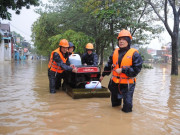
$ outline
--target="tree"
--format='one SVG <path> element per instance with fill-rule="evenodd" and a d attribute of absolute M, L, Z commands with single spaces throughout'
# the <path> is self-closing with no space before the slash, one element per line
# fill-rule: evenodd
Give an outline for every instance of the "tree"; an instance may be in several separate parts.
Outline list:
<path fill-rule="evenodd" d="M 16 15 L 17 14 L 20 14 L 20 9 L 21 11 L 22 7 L 27 7 L 25 8 L 29 9 L 31 5 L 38 6 L 39 4 L 39 0 L 0 0 L 0 18 L 5 19 L 11 20 L 11 13 L 8 12 L 9 9 L 15 10 Z"/>
<path fill-rule="evenodd" d="M 50 50 L 49 43 L 48 39 L 52 36 L 60 34 L 62 35 L 64 32 L 70 29 L 77 32 L 81 32 L 90 37 L 94 38 L 94 45 L 96 53 L 100 56 L 101 64 L 103 64 L 104 55 L 104 51 L 112 52 L 112 51 L 117 43 L 117 36 L 119 31 L 124 28 L 130 30 L 133 36 L 133 43 L 146 44 L 149 37 L 152 38 L 149 34 L 153 33 L 153 37 L 154 36 L 162 31 L 162 27 L 157 26 L 152 24 L 153 18 L 151 15 L 152 8 L 148 7 L 144 0 L 130 0 L 126 1 L 122 0 L 58 0 L 51 0 L 52 4 L 45 5 L 45 10 L 39 12 L 41 16 L 39 20 L 35 24 L 33 28 L 33 38 L 35 42 L 35 46 L 37 46 L 39 50 L 45 50 L 46 52 Z M 50 29 L 54 31 L 53 34 L 47 30 Z M 51 25 L 48 25 L 48 22 L 51 22 Z M 41 17 L 45 15 L 47 17 Z M 56 16 L 53 19 L 52 16 Z M 55 28 L 55 24 L 59 24 L 56 26 Z M 108 50 L 104 50 L 105 47 Z"/>
<path fill-rule="evenodd" d="M 128 1 L 120 0 L 88 0 L 87 1 L 84 8 L 90 12 L 96 19 L 96 22 L 99 22 L 98 30 L 98 35 L 96 39 L 96 43 L 98 43 L 98 47 L 100 48 L 101 56 L 101 65 L 103 62 L 103 54 L 104 48 L 111 44 L 112 48 L 113 51 L 117 42 L 117 36 L 119 31 L 124 28 L 124 29 L 128 29 L 131 33 L 133 37 L 133 43 L 140 44 L 146 44 L 151 39 L 155 36 L 159 33 L 163 31 L 162 27 L 158 25 L 153 25 L 154 17 L 151 16 L 152 9 L 147 6 L 147 3 L 142 0 L 126 0 Z M 151 35 L 148 33 L 152 33 L 153 36 L 149 36 Z"/>
<path fill-rule="evenodd" d="M 37 53 L 42 55 L 47 56 L 51 53 L 51 49 L 50 44 L 48 40 L 49 38 L 58 34 L 61 33 L 61 30 L 59 26 L 59 18 L 57 13 L 41 13 L 41 14 L 40 18 L 36 21 L 34 23 L 32 29 L 32 39 L 37 50 Z"/>
<path fill-rule="evenodd" d="M 84 53 L 85 49 L 85 45 L 90 42 L 92 42 L 90 43 L 94 42 L 94 39 L 88 36 L 81 32 L 76 32 L 72 30 L 68 30 L 66 31 L 62 34 L 60 34 L 53 36 L 50 38 L 49 37 L 49 41 L 51 46 L 51 51 L 52 51 L 58 47 L 59 45 L 59 43 L 60 39 L 64 39 L 64 38 L 71 42 L 75 45 L 75 52 L 81 55 L 82 54 Z"/>
<path fill-rule="evenodd" d="M 172 54 L 172 58 L 171 71 L 171 75 L 178 75 L 178 36 L 179 32 L 180 16 L 180 6 L 177 5 L 180 5 L 180 1 L 176 0 L 158 0 L 154 1 L 150 0 L 146 0 L 151 6 L 158 17 L 163 23 L 171 38 Z M 168 22 L 168 16 L 169 6 L 172 10 L 172 11 L 174 19 L 174 26 L 172 31 L 171 29 Z M 163 15 L 159 14 L 162 12 L 159 12 L 161 7 L 156 6 L 158 5 L 163 6 L 164 8 L 164 13 Z"/>

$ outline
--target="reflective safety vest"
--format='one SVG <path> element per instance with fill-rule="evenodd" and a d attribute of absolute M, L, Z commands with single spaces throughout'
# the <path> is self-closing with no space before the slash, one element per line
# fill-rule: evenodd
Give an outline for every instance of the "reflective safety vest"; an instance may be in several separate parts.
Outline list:
<path fill-rule="evenodd" d="M 114 51 L 113 56 L 113 65 L 114 67 L 112 75 L 112 81 L 113 79 L 114 83 L 127 84 L 131 84 L 135 82 L 136 82 L 136 78 L 128 77 L 126 74 L 122 73 L 118 74 L 115 70 L 119 68 L 122 68 L 124 68 L 132 66 L 132 59 L 134 52 L 139 52 L 136 49 L 132 48 L 128 50 L 122 59 L 120 66 L 120 67 L 119 66 L 118 60 L 119 54 L 119 48 L 118 48 Z"/>
<path fill-rule="evenodd" d="M 59 66 L 57 64 L 53 59 L 53 56 L 55 52 L 58 53 L 61 59 L 65 64 L 67 60 L 67 58 L 66 60 L 60 51 L 58 47 L 57 49 L 52 52 L 51 55 L 49 62 L 48 67 L 50 70 L 55 72 L 62 73 L 64 70 Z"/>

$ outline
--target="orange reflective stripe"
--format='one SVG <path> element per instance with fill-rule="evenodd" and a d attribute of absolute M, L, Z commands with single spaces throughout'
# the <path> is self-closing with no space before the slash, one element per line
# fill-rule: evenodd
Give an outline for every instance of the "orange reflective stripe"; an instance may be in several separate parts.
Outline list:
<path fill-rule="evenodd" d="M 55 52 L 58 53 L 61 59 L 65 64 L 67 60 L 67 58 L 66 60 L 61 52 L 60 51 L 58 47 L 57 49 L 52 52 L 51 55 L 50 60 L 48 66 L 48 68 L 52 71 L 60 73 L 62 73 L 64 71 L 60 66 L 59 67 L 55 61 L 53 61 L 53 55 Z"/>
<path fill-rule="evenodd" d="M 118 48 L 114 51 L 113 56 L 113 61 L 114 69 L 112 74 L 113 76 L 112 75 L 112 80 L 116 83 L 120 83 L 124 84 L 135 83 L 133 82 L 137 80 L 135 78 L 131 78 L 129 77 L 125 74 L 124 73 L 118 74 L 115 70 L 119 68 L 123 68 L 129 67 L 132 66 L 132 59 L 134 52 L 138 52 L 137 50 L 133 48 L 129 49 L 122 59 L 121 64 L 120 62 L 120 67 L 119 66 L 118 60 L 119 54 L 119 48 Z"/>
<path fill-rule="evenodd" d="M 136 82 L 136 78 L 125 78 L 114 76 L 112 76 L 112 80 L 116 83 L 126 84 L 131 83 L 132 83 Z"/>
<path fill-rule="evenodd" d="M 57 71 L 58 73 L 62 73 L 64 70 L 61 69 L 59 66 L 57 66 L 55 62 L 52 63 L 50 63 L 50 67 L 49 68 L 51 67 L 51 70 L 55 72 Z M 59 71 L 59 72 L 58 71 Z"/>

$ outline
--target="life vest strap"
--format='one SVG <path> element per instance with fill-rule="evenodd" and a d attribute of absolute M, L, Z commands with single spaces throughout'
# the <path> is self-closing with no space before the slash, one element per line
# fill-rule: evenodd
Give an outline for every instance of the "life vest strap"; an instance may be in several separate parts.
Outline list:
<path fill-rule="evenodd" d="M 118 79 L 136 79 L 133 77 L 126 77 L 128 78 L 124 77 L 121 77 L 113 75 L 111 76 L 114 77 Z"/>
<path fill-rule="evenodd" d="M 52 66 L 55 70 L 56 68 L 56 73 L 57 71 L 58 70 L 63 71 L 65 70 L 61 69 L 63 68 L 59 69 L 59 66 L 53 62 L 53 61 L 52 59 L 49 63 L 49 67 L 50 65 L 49 69 L 51 70 Z M 57 66 L 57 68 L 55 67 L 53 66 Z"/>
<path fill-rule="evenodd" d="M 119 77 L 119 76 L 114 76 L 114 75 L 112 75 L 112 79 L 115 83 L 119 83 L 119 84 L 122 83 L 123 84 L 125 83 L 125 84 L 128 84 L 128 88 L 130 83 L 135 83 L 136 82 L 136 78 L 133 77 L 128 77 L 127 79 L 126 77 Z M 116 78 L 116 79 L 115 78 Z M 115 79 L 115 80 L 114 79 Z"/>

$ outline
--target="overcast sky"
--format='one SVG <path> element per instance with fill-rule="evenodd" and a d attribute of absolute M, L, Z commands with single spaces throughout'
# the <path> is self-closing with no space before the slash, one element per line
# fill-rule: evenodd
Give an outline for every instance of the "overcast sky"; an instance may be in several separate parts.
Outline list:
<path fill-rule="evenodd" d="M 3 20 L 0 22 L 5 23 L 10 23 L 10 30 L 13 31 L 17 32 L 18 33 L 25 38 L 25 40 L 29 41 L 31 40 L 31 36 L 30 38 L 32 31 L 31 33 L 31 28 L 32 24 L 36 21 L 39 16 L 39 15 L 34 12 L 34 8 L 33 6 L 29 9 L 23 8 L 21 11 L 20 15 L 16 15 L 14 11 L 11 11 L 12 17 L 11 21 Z"/>
<path fill-rule="evenodd" d="M 30 42 L 31 41 L 31 37 L 30 37 L 32 32 L 31 31 L 31 27 L 34 22 L 38 19 L 39 15 L 34 12 L 35 7 L 31 6 L 31 8 L 29 9 L 23 8 L 21 11 L 20 15 L 16 15 L 14 11 L 11 11 L 12 15 L 12 20 L 10 21 L 5 20 L 1 20 L 1 23 L 10 23 L 10 27 L 11 31 L 14 31 L 22 35 L 25 39 L 26 40 Z M 149 46 L 150 48 L 159 49 L 160 49 L 162 45 L 172 41 L 169 35 L 165 29 L 165 32 L 162 33 L 160 37 L 160 39 L 156 39 L 152 40 L 152 41 Z M 44 0 L 42 1 L 46 1 L 48 0 Z"/>

